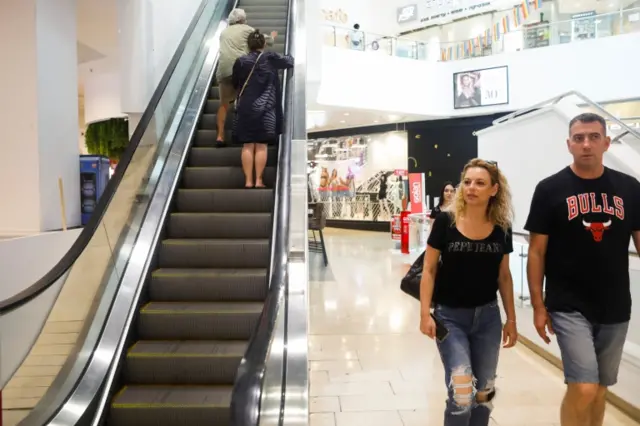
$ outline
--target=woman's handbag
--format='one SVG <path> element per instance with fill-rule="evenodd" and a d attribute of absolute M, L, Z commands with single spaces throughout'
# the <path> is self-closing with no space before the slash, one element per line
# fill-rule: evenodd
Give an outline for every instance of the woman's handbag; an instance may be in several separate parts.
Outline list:
<path fill-rule="evenodd" d="M 405 276 L 401 281 L 400 287 L 402 291 L 419 301 L 420 299 L 420 284 L 422 276 L 425 252 L 423 252 L 414 262 Z"/>
<path fill-rule="evenodd" d="M 254 72 L 255 68 L 264 52 L 261 52 L 256 59 L 256 60 L 253 66 L 239 93 L 238 94 L 236 101 L 236 106 L 238 105 L 241 97 L 244 91 Z"/>

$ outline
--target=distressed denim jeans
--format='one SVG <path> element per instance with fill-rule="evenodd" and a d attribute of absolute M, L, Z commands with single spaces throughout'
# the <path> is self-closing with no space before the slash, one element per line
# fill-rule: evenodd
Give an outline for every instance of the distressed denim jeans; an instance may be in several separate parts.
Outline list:
<path fill-rule="evenodd" d="M 488 426 L 492 408 L 491 401 L 478 403 L 476 397 L 480 394 L 486 399 L 493 396 L 499 354 L 502 338 L 502 325 L 500 312 L 497 301 L 477 308 L 452 308 L 436 304 L 434 316 L 448 328 L 449 334 L 443 341 L 437 343 L 438 348 L 445 371 L 445 379 L 448 390 L 448 399 L 446 403 L 444 426 Z"/>

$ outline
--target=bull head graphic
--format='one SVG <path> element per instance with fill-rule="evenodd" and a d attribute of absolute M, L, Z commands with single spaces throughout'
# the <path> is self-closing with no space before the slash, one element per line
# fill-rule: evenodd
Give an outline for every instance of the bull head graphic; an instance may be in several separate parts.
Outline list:
<path fill-rule="evenodd" d="M 586 229 L 590 231 L 593 237 L 595 242 L 601 242 L 603 238 L 604 231 L 608 229 L 611 225 L 612 221 L 610 219 L 606 222 L 587 222 L 583 219 L 583 224 Z"/>

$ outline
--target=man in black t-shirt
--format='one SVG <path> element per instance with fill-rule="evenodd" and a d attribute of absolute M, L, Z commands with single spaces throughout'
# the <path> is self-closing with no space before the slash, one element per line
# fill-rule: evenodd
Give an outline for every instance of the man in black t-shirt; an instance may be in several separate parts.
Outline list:
<path fill-rule="evenodd" d="M 571 120 L 567 145 L 574 160 L 572 165 L 541 181 L 536 187 L 525 227 L 530 233 L 530 241 L 527 271 L 536 329 L 546 343 L 550 342 L 547 332 L 556 335 L 561 352 L 565 377 L 568 387 L 561 409 L 561 426 L 603 426 L 606 388 L 615 385 L 631 314 L 628 248 L 632 236 L 636 249 L 640 248 L 640 182 L 629 175 L 604 167 L 603 156 L 612 142 L 606 135 L 606 121 L 596 114 L 584 113 Z M 542 289 L 544 277 L 546 281 L 544 302 Z"/>

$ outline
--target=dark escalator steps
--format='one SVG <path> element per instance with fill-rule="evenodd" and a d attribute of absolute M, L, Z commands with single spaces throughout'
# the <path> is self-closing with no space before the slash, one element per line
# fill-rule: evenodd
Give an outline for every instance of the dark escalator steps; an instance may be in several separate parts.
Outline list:
<path fill-rule="evenodd" d="M 187 188 L 200 189 L 218 188 L 219 189 L 230 189 L 243 188 L 245 183 L 245 177 L 241 167 L 185 167 L 183 177 L 183 187 Z M 264 173 L 263 178 L 265 185 L 271 188 L 275 185 L 276 171 L 275 167 L 266 167 Z M 258 191 L 261 189 L 247 189 L 247 191 Z M 246 196 L 250 196 L 249 192 Z"/>
<path fill-rule="evenodd" d="M 188 164 L 191 167 L 220 167 L 229 166 L 242 167 L 241 156 L 242 147 L 230 147 L 223 149 L 212 148 L 216 141 L 216 132 L 206 131 L 210 133 L 201 137 L 201 141 L 202 145 L 198 146 L 192 148 L 189 155 Z M 277 163 L 277 149 L 274 147 L 268 147 L 267 152 L 267 167 L 275 167 Z M 199 131 L 198 134 L 204 131 Z"/>
<path fill-rule="evenodd" d="M 270 258 L 268 239 L 170 239 L 162 241 L 159 256 L 159 264 L 161 268 L 264 268 L 268 266 Z"/>
<path fill-rule="evenodd" d="M 138 324 L 138 332 L 142 340 L 248 340 L 259 319 L 263 306 L 261 302 L 150 302 L 141 309 Z"/>
<path fill-rule="evenodd" d="M 171 213 L 168 229 L 168 237 L 179 239 L 189 238 L 198 239 L 214 238 L 255 239 L 268 239 L 271 235 L 272 218 L 270 213 L 182 213 Z"/>
<path fill-rule="evenodd" d="M 230 405 L 233 386 L 151 386 L 126 386 L 114 399 L 111 409 L 110 423 L 119 426 L 185 426 L 208 425 L 230 425 Z"/>
<path fill-rule="evenodd" d="M 183 189 L 178 189 L 177 200 L 177 209 L 181 212 L 212 212 L 225 213 L 244 212 L 248 213 L 261 212 L 271 212 L 273 208 L 274 198 L 274 192 L 270 189 L 265 190 L 231 189 Z"/>
<path fill-rule="evenodd" d="M 267 288 L 265 284 L 267 279 L 267 269 L 158 269 L 152 273 L 149 292 L 152 300 L 159 301 L 187 301 L 197 300 L 205 302 L 210 301 L 263 301 L 266 296 Z"/>
<path fill-rule="evenodd" d="M 183 385 L 187 382 L 191 385 L 205 385 L 213 383 L 232 385 L 238 368 L 248 345 L 247 341 L 139 341 L 130 348 L 126 358 L 124 374 L 128 383 L 135 384 Z"/>

